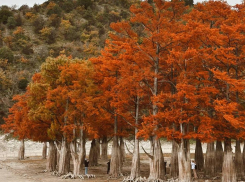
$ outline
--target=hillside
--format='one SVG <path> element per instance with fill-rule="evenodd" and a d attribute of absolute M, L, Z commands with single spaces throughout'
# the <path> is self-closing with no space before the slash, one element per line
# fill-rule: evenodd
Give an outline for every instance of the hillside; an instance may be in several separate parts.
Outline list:
<path fill-rule="evenodd" d="M 114 0 L 78 0 L 74 1 L 66 0 L 50 0 L 40 5 L 35 5 L 31 7 L 24 5 L 17 9 L 12 9 L 6 6 L 0 7 L 0 95 L 0 123 L 4 122 L 2 117 L 6 117 L 8 110 L 12 104 L 12 99 L 13 95 L 23 92 L 30 81 L 33 73 L 38 72 L 41 64 L 48 56 L 55 57 L 59 55 L 61 51 L 70 56 L 85 59 L 90 57 L 99 55 L 110 30 L 110 23 L 129 18 L 130 13 L 129 8 L 132 3 L 136 3 L 136 1 L 128 0 L 112 1 Z"/>

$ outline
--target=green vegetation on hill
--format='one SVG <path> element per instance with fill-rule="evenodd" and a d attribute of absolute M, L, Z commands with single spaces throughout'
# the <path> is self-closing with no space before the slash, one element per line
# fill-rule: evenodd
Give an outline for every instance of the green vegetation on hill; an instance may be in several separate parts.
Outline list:
<path fill-rule="evenodd" d="M 67 55 L 84 59 L 99 55 L 110 30 L 110 23 L 120 21 L 129 18 L 130 13 L 129 8 L 132 3 L 137 3 L 137 1 L 129 0 L 121 0 L 117 1 L 111 0 L 78 0 L 74 1 L 68 0 L 48 0 L 45 3 L 31 7 L 24 5 L 17 9 L 12 9 L 6 6 L 0 7 L 0 99 L 0 125 L 3 121 L 2 118 L 7 116 L 8 108 L 12 107 L 12 96 L 24 92 L 28 84 L 33 73 L 39 71 L 41 63 L 49 56 L 54 57 L 58 56 L 61 50 Z"/>

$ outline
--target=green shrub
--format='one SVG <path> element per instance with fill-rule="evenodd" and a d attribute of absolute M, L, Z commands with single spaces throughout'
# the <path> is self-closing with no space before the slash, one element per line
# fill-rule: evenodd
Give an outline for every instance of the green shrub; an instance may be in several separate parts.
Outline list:
<path fill-rule="evenodd" d="M 92 0 L 77 0 L 78 7 L 79 6 L 84 6 L 86 10 L 89 6 L 90 8 L 93 4 Z"/>
<path fill-rule="evenodd" d="M 12 16 L 10 16 L 7 21 L 7 27 L 10 29 L 14 29 L 15 28 L 17 24 L 15 18 Z"/>
<path fill-rule="evenodd" d="M 34 4 L 33 9 L 33 11 L 38 13 L 41 12 L 42 8 L 40 5 Z"/>
<path fill-rule="evenodd" d="M 43 18 L 41 17 L 43 16 L 38 16 L 33 20 L 32 24 L 34 27 L 34 31 L 35 33 L 39 33 L 40 30 L 43 29 L 43 28 L 45 24 L 45 22 Z"/>
<path fill-rule="evenodd" d="M 51 14 L 53 15 L 50 15 L 49 19 L 49 23 L 47 23 L 51 26 L 58 28 L 61 22 L 61 18 L 56 14 Z"/>
<path fill-rule="evenodd" d="M 61 16 L 62 12 L 62 9 L 57 5 L 56 4 L 53 8 L 48 10 L 47 13 L 49 15 L 54 14 L 58 14 L 56 15 Z"/>
<path fill-rule="evenodd" d="M 71 1 L 65 1 L 61 6 L 62 9 L 67 13 L 71 12 L 74 8 L 75 7 L 73 2 Z"/>
<path fill-rule="evenodd" d="M 34 46 L 30 43 L 28 43 L 24 45 L 22 49 L 22 53 L 28 55 L 35 53 L 34 52 L 32 48 Z"/>
<path fill-rule="evenodd" d="M 22 5 L 19 9 L 19 11 L 23 12 L 23 15 L 25 15 L 27 11 L 28 12 L 30 9 L 28 5 Z"/>
<path fill-rule="evenodd" d="M 3 6 L 0 8 L 0 23 L 7 24 L 8 20 L 9 17 L 13 16 L 13 13 L 7 8 L 9 7 Z"/>
<path fill-rule="evenodd" d="M 18 84 L 18 88 L 22 90 L 25 90 L 28 85 L 29 81 L 25 78 L 24 78 L 20 80 L 19 80 Z"/>
<path fill-rule="evenodd" d="M 16 25 L 17 26 L 22 26 L 23 20 L 22 22 L 22 18 L 19 12 L 15 17 Z"/>
<path fill-rule="evenodd" d="M 75 27 L 71 27 L 73 28 L 68 29 L 67 33 L 65 34 L 65 38 L 70 41 L 73 41 L 80 40 L 80 31 L 78 31 Z"/>
<path fill-rule="evenodd" d="M 7 59 L 11 64 L 14 60 L 14 56 L 13 53 L 9 48 L 4 46 L 5 47 L 0 48 L 0 59 Z"/>

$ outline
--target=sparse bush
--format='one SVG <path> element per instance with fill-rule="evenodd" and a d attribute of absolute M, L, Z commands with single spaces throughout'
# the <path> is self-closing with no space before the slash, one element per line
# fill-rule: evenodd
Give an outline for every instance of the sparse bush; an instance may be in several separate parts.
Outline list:
<path fill-rule="evenodd" d="M 39 33 L 42 28 L 43 30 L 43 28 L 45 24 L 45 22 L 43 18 L 41 17 L 43 16 L 38 16 L 33 20 L 32 24 L 34 27 L 34 31 L 35 33 Z"/>
<path fill-rule="evenodd" d="M 23 78 L 19 80 L 18 84 L 18 88 L 22 90 L 25 90 L 29 82 L 26 78 Z"/>
<path fill-rule="evenodd" d="M 98 34 L 99 32 L 99 36 L 103 35 L 104 33 L 105 35 L 105 29 L 103 25 L 99 22 L 98 24 L 97 22 L 97 27 L 99 30 Z"/>
<path fill-rule="evenodd" d="M 22 53 L 28 55 L 35 53 L 34 52 L 32 48 L 34 46 L 30 43 L 27 43 L 27 45 L 26 43 L 22 49 Z"/>
<path fill-rule="evenodd" d="M 121 10 L 120 15 L 123 19 L 128 19 L 130 16 L 129 12 L 125 11 L 126 10 Z"/>
<path fill-rule="evenodd" d="M 84 6 L 86 10 L 89 6 L 90 8 L 93 4 L 94 3 L 90 0 L 77 0 L 78 7 L 79 6 Z"/>
<path fill-rule="evenodd" d="M 15 17 L 16 25 L 17 26 L 22 26 L 23 20 L 22 22 L 22 18 L 19 12 Z"/>
<path fill-rule="evenodd" d="M 61 22 L 61 18 L 56 14 L 52 14 L 51 16 L 50 14 L 49 21 L 49 25 L 57 28 L 57 26 L 58 28 Z"/>
<path fill-rule="evenodd" d="M 61 8 L 67 13 L 71 12 L 74 8 L 74 3 L 71 1 L 66 1 L 62 4 Z"/>
<path fill-rule="evenodd" d="M 7 21 L 7 27 L 10 29 L 14 29 L 15 28 L 17 23 L 16 22 L 15 18 L 12 16 L 10 16 Z"/>
<path fill-rule="evenodd" d="M 40 5 L 34 4 L 33 9 L 34 12 L 40 12 L 42 8 Z"/>
<path fill-rule="evenodd" d="M 58 14 L 56 15 L 61 16 L 62 12 L 62 9 L 57 5 L 56 4 L 53 8 L 48 10 L 47 13 L 49 15 L 54 14 Z"/>
<path fill-rule="evenodd" d="M 0 59 L 5 59 L 3 60 L 7 59 L 8 61 L 8 62 L 12 63 L 14 61 L 14 57 L 13 53 L 9 48 L 4 46 L 5 47 L 0 48 Z"/>
<path fill-rule="evenodd" d="M 121 20 L 121 18 L 118 12 L 112 11 L 109 13 L 109 21 L 112 22 L 116 22 Z"/>
<path fill-rule="evenodd" d="M 19 9 L 19 11 L 22 11 L 24 16 L 30 9 L 28 5 L 22 5 Z"/>
<path fill-rule="evenodd" d="M 72 41 L 80 40 L 80 32 L 74 27 L 70 28 L 67 32 L 67 33 L 65 37 L 67 40 Z"/>
<path fill-rule="evenodd" d="M 0 23 L 7 24 L 8 20 L 9 17 L 13 16 L 13 13 L 7 8 L 9 7 L 2 6 L 0 9 Z"/>
<path fill-rule="evenodd" d="M 54 28 L 50 27 L 46 27 L 41 30 L 40 31 L 42 37 L 45 41 L 46 43 L 50 44 L 55 42 L 56 34 L 56 32 Z"/>

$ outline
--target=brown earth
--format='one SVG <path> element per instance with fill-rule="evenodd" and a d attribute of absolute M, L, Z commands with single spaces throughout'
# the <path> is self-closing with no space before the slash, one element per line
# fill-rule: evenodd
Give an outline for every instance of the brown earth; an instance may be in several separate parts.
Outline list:
<path fill-rule="evenodd" d="M 62 181 L 71 182 L 77 181 L 92 182 L 98 182 L 102 181 L 107 182 L 111 181 L 112 182 L 121 182 L 126 176 L 130 174 L 131 162 L 131 156 L 127 156 L 123 169 L 123 175 L 125 176 L 117 179 L 111 179 L 107 173 L 106 175 L 107 167 L 106 161 L 99 160 L 99 166 L 89 167 L 88 173 L 96 175 L 96 178 L 90 179 L 85 178 L 84 180 L 78 179 L 62 179 L 61 177 L 53 176 L 51 172 L 43 172 L 45 169 L 46 161 L 40 157 L 29 157 L 24 160 L 8 159 L 4 161 L 0 161 L 0 182 L 64 182 Z M 147 156 L 141 154 L 141 176 L 146 178 L 149 174 L 149 166 Z M 213 181 L 217 182 L 221 181 L 220 177 L 221 174 L 217 174 L 218 178 L 216 179 L 199 179 L 194 181 L 203 182 L 209 182 Z M 169 155 L 165 155 L 165 159 L 169 163 Z M 203 178 L 203 173 L 199 171 L 199 177 Z M 166 178 L 171 178 L 167 173 Z M 169 168 L 166 169 L 169 174 Z"/>

